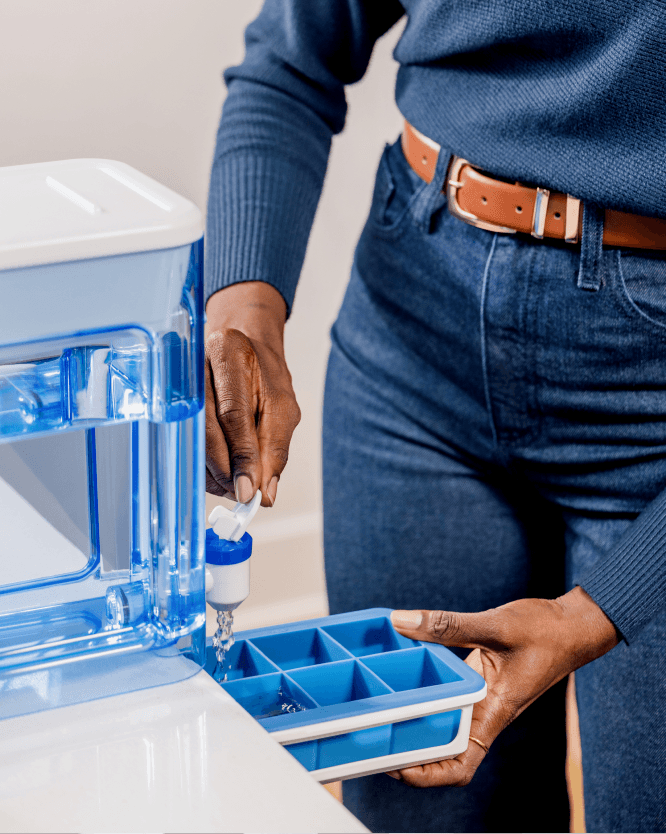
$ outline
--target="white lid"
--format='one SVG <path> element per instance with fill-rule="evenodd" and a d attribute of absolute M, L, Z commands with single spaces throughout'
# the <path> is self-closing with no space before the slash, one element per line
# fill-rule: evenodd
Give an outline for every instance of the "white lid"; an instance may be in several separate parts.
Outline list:
<path fill-rule="evenodd" d="M 236 542 L 240 540 L 257 511 L 260 505 L 262 497 L 261 491 L 257 490 L 253 499 L 248 504 L 236 503 L 232 511 L 221 505 L 217 505 L 209 515 L 208 521 L 218 538 Z"/>
<path fill-rule="evenodd" d="M 193 203 L 124 163 L 95 159 L 77 159 L 0 168 L 0 270 L 181 246 L 198 240 L 203 234 L 202 214 Z"/>

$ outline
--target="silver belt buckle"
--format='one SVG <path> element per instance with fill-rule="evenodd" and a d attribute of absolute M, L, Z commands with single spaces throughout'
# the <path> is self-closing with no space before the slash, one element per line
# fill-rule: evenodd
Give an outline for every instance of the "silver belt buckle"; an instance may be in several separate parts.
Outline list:
<path fill-rule="evenodd" d="M 457 179 L 461 171 L 464 166 L 474 167 L 466 160 L 454 155 L 451 160 L 448 171 L 446 188 L 448 205 L 449 212 L 454 216 L 478 228 L 493 232 L 515 234 L 517 230 L 492 223 L 480 219 L 475 215 L 469 212 L 465 211 L 459 206 L 457 198 L 457 190 L 464 184 Z"/>

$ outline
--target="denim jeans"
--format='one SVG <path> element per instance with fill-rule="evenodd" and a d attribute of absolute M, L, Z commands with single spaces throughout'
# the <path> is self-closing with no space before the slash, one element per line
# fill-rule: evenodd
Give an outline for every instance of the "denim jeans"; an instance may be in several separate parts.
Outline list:
<path fill-rule="evenodd" d="M 356 252 L 351 279 L 333 332 L 325 396 L 323 441 L 326 575 L 332 613 L 373 606 L 479 611 L 522 597 L 555 597 L 573 586 L 586 569 L 604 554 L 666 483 L 666 260 L 642 252 L 599 248 L 590 257 L 590 240 L 601 231 L 593 212 L 582 243 L 587 260 L 581 273 L 581 247 L 479 230 L 450 215 L 436 183 L 427 186 L 408 168 L 398 143 L 385 150 L 379 167 L 371 211 Z M 468 787 L 415 789 L 381 774 L 344 783 L 345 804 L 373 831 L 568 831 L 565 777 L 564 683 L 548 691 L 499 736 Z M 666 831 L 666 617 L 658 616 L 631 645 L 624 644 L 576 673 L 588 831 Z"/>

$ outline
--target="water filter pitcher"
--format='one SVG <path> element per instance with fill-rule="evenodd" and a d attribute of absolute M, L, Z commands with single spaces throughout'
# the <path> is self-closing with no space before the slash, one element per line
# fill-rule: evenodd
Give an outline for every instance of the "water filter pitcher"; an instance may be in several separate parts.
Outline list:
<path fill-rule="evenodd" d="M 124 164 L 105 160 L 73 160 L 0 169 L 0 718 L 182 679 L 198 671 L 204 661 L 205 626 L 202 218 L 194 204 Z"/>

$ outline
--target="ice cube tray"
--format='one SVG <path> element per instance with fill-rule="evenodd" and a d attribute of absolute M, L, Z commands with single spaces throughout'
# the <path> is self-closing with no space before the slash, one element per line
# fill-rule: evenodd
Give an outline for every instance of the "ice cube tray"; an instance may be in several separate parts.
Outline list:
<path fill-rule="evenodd" d="M 485 680 L 442 645 L 410 640 L 395 632 L 390 621 L 390 609 L 370 609 L 239 633 L 228 657 L 228 681 L 221 686 L 321 782 L 350 778 L 453 757 L 467 748 L 473 704 L 486 696 Z M 269 715 L 281 694 L 306 709 L 293 713 Z M 205 668 L 211 675 L 215 667 L 215 651 L 209 638 Z"/>

